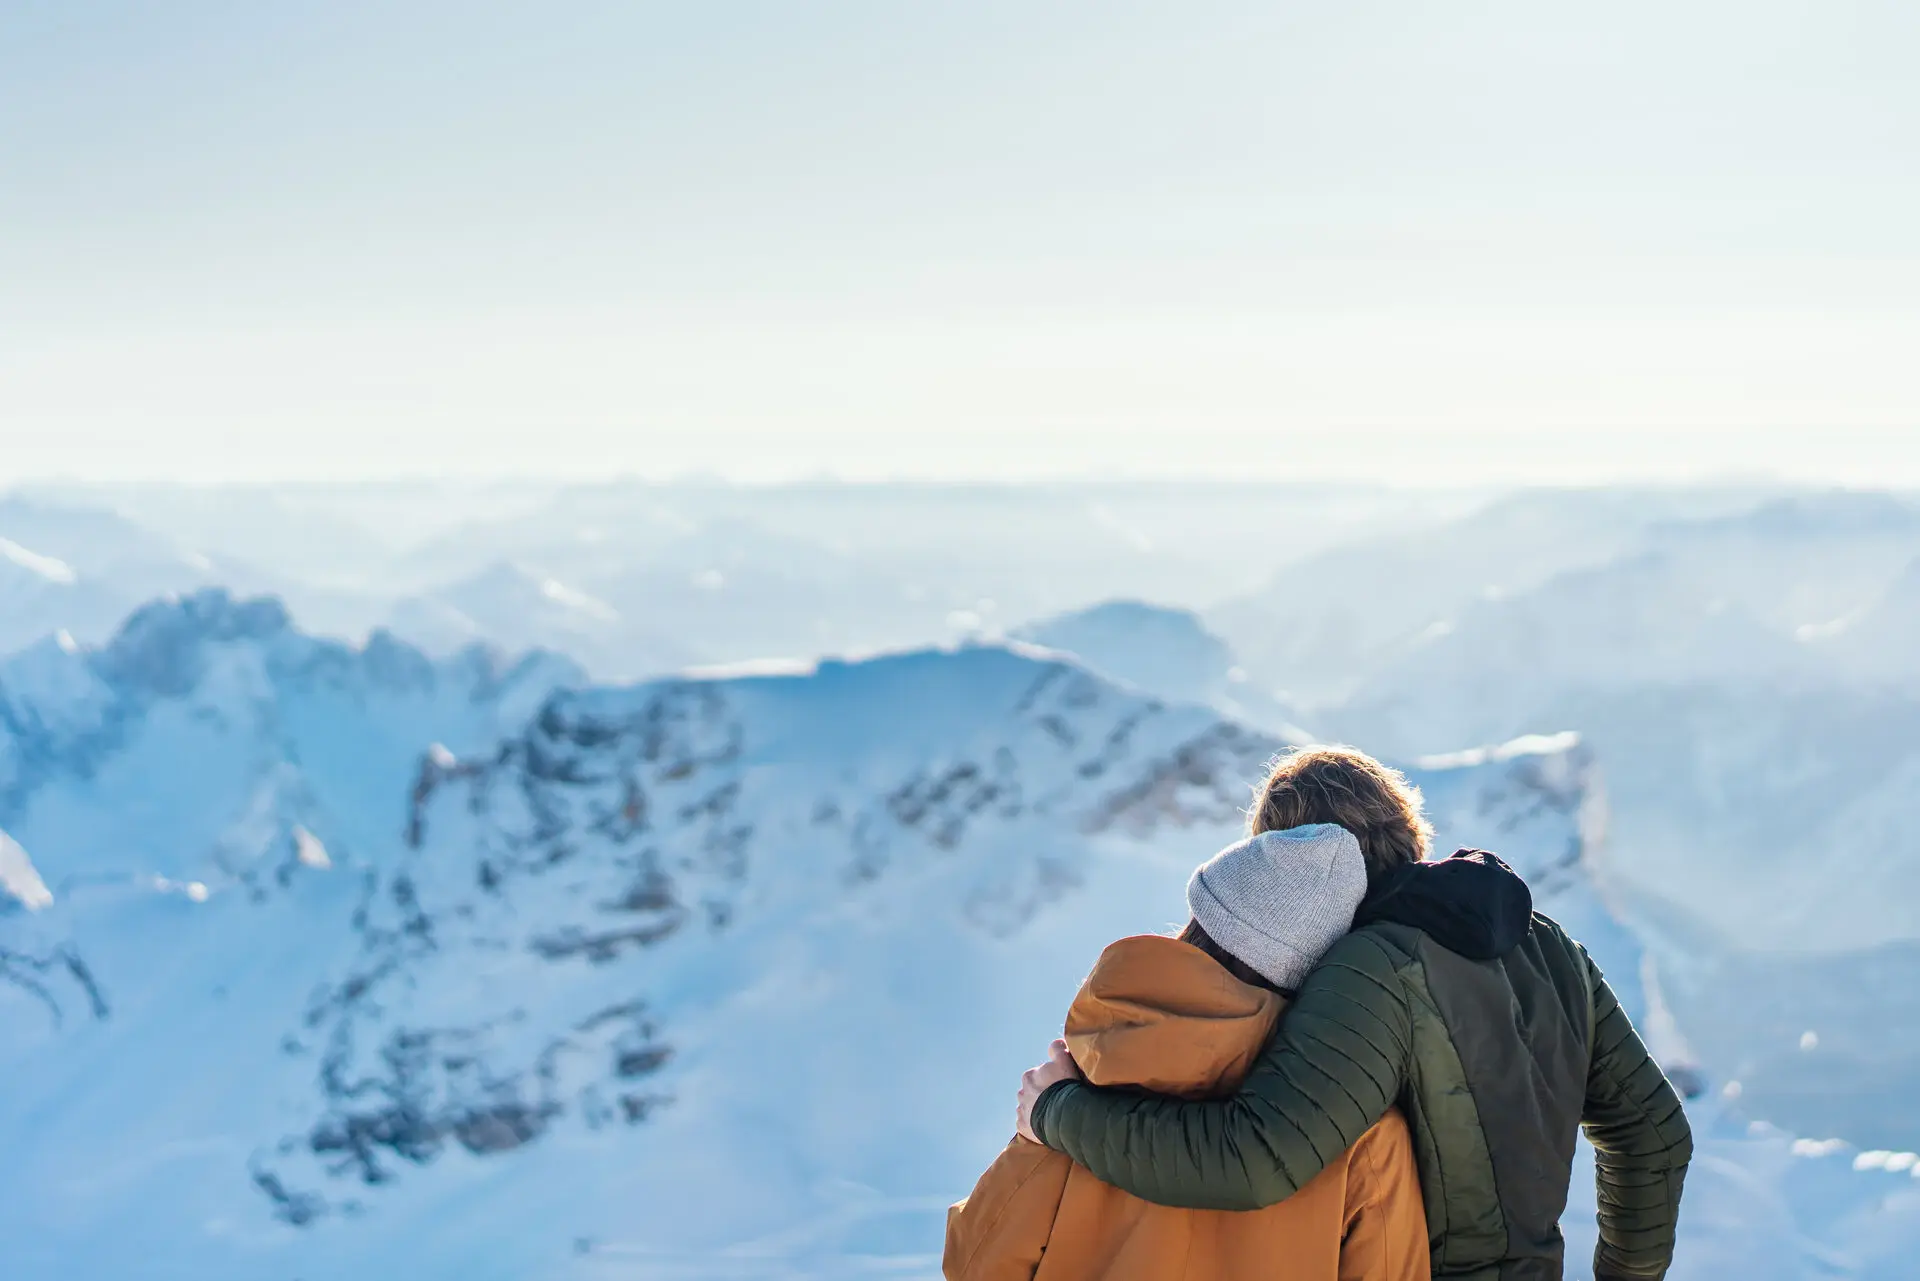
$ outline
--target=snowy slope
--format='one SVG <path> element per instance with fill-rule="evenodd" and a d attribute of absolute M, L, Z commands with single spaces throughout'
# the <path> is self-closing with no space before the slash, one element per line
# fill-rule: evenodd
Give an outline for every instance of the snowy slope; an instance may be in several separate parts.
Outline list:
<path fill-rule="evenodd" d="M 1915 637 L 1920 637 L 1920 558 L 1910 562 L 1880 594 L 1868 603 L 1840 613 L 1829 622 L 1801 628 L 1801 636 L 1813 658 L 1851 675 L 1865 685 L 1899 689 L 1910 693 L 1920 688 L 1920 673 L 1913 661 Z M 1912 544 L 1920 548 L 1920 537 Z"/>
<path fill-rule="evenodd" d="M 1299 727 L 1297 714 L 1280 696 L 1257 683 L 1239 666 L 1226 642 L 1209 631 L 1194 612 L 1132 600 L 1115 600 L 1023 625 L 1010 633 L 1016 638 L 1066 653 L 1100 674 L 1168 700 L 1213 707 L 1225 715 L 1282 737 L 1305 741 L 1310 735 Z"/>
<path fill-rule="evenodd" d="M 1249 783 L 1278 743 L 1201 709 L 1162 703 L 1043 653 L 987 646 L 906 654 L 772 675 L 548 692 L 567 675 L 550 662 L 434 664 L 386 640 L 355 651 L 302 638 L 273 605 L 208 596 L 150 609 L 103 651 L 39 650 L 6 671 L 5 827 L 54 896 L 32 894 L 15 858 L 0 922 L 0 1221 L 12 1277 L 342 1277 L 826 1277 L 935 1274 L 943 1210 L 1006 1138 L 1015 1078 L 1052 1033 L 1085 966 L 1117 934 L 1176 926 L 1190 866 L 1236 834 Z M 1576 739 L 1535 739 L 1429 762 L 1417 772 L 1446 844 L 1488 845 L 1510 857 L 1658 1028 L 1639 945 L 1616 921 L 1588 870 L 1606 816 L 1590 756 Z M 1814 1225 L 1781 1220 L 1793 1248 L 1737 1256 L 1749 1277 L 1785 1278 L 1901 1175 L 1792 1153 L 1790 1141 L 1763 1135 L 1718 1148 L 1730 1170 L 1778 1149 L 1784 1170 L 1840 1176 Z M 1719 1264 L 1752 1233 L 1745 1220 L 1701 1233 L 1695 1256 Z M 1854 1236 L 1883 1253 L 1911 1240 L 1897 1214 Z M 1733 1215 L 1737 1179 L 1708 1172 L 1695 1185 Z"/>
<path fill-rule="evenodd" d="M 1522 594 L 1563 573 L 1598 567 L 1642 549 L 1653 532 L 1674 521 L 1746 511 L 1762 500 L 1755 491 L 1732 488 L 1687 490 L 1540 490 L 1505 496 L 1437 527 L 1344 541 L 1282 568 L 1257 590 L 1228 599 L 1207 610 L 1207 619 L 1260 680 L 1275 682 L 1309 704 L 1337 701 L 1366 686 L 1378 671 L 1451 629 L 1477 603 Z M 1294 522 L 1280 517 L 1270 538 L 1295 537 Z"/>
<path fill-rule="evenodd" d="M 177 1258 L 195 1275 L 250 1275 L 266 1261 L 350 1257 L 369 1242 L 416 1237 L 411 1258 L 460 1256 L 505 1276 L 572 1258 L 573 1235 L 619 1235 L 672 1248 L 710 1249 L 766 1228 L 816 1222 L 851 1175 L 885 1187 L 915 1171 L 928 1210 L 1001 1126 L 997 1105 L 972 1128 L 932 1114 L 920 1139 L 838 1137 L 831 1079 L 900 1030 L 914 1036 L 938 1080 L 966 1062 L 978 1097 L 999 1096 L 1013 1057 L 982 1052 L 1010 1011 L 997 978 L 1034 915 L 1063 896 L 1135 905 L 1135 928 L 1165 925 L 1190 855 L 1160 858 L 1145 837 L 1166 822 L 1230 825 L 1243 785 L 1224 765 L 1266 750 L 1239 729 L 1118 693 L 1063 665 L 985 650 L 911 657 L 784 680 L 678 684 L 562 697 L 495 753 L 427 754 L 389 777 L 389 836 L 321 869 L 293 858 L 265 895 L 211 880 L 219 864 L 194 847 L 176 860 L 210 879 L 204 903 L 142 883 L 66 884 L 53 871 L 73 858 L 44 826 L 29 840 L 59 896 L 54 908 L 7 919 L 8 946 L 52 974 L 72 956 L 87 976 L 16 992 L 6 1135 L 34 1180 L 5 1197 L 8 1236 L 42 1218 L 74 1224 L 74 1235 L 47 1237 L 39 1267 L 71 1266 L 79 1238 L 111 1224 L 88 1265 L 109 1276 L 129 1258 Z M 1045 1039 L 1060 993 L 1113 926 L 1092 919 L 1058 938 L 1048 986 L 1025 999 L 1026 1023 Z M 501 1238 L 476 1233 L 490 1197 L 536 1198 L 552 1193 L 574 1211 Z M 713 1166 L 705 1178 L 647 1157 L 651 1141 Z M 129 1095 L 112 1063 L 140 1062 L 143 1089 Z M 785 1109 L 787 1131 L 770 1135 L 752 1118 Z M 904 1079 L 894 1117 L 911 1119 Z"/>
<path fill-rule="evenodd" d="M 407 777 L 427 742 L 469 751 L 528 715 L 554 687 L 578 681 L 578 669 L 565 659 L 538 654 L 509 665 L 478 647 L 439 663 L 381 634 L 359 650 L 302 635 L 274 600 L 237 601 L 219 590 L 147 606 L 129 618 L 111 642 L 96 650 L 54 637 L 0 662 L 0 825 L 30 851 L 50 885 L 136 875 L 207 879 L 251 878 L 292 850 L 290 832 L 301 825 L 347 853 L 383 848 L 403 807 L 392 780 Z"/>
<path fill-rule="evenodd" d="M 1907 685 L 1916 618 L 1913 563 L 1920 548 L 1920 506 L 1888 495 L 1837 493 L 1783 499 L 1739 515 L 1704 521 L 1662 523 L 1642 532 L 1633 546 L 1599 564 L 1560 571 L 1518 590 L 1502 589 L 1438 616 L 1392 658 L 1376 666 L 1342 699 L 1339 714 L 1370 741 L 1398 751 L 1429 751 L 1535 728 L 1548 701 L 1576 692 L 1605 696 L 1636 689 L 1750 688 L 1757 694 Z"/>
<path fill-rule="evenodd" d="M 1913 940 L 1920 925 L 1920 841 L 1909 815 L 1920 770 L 1920 690 L 1912 656 L 1920 646 L 1920 506 L 1889 495 L 1836 493 L 1783 499 L 1734 517 L 1656 526 L 1636 552 L 1595 568 L 1564 572 L 1526 591 L 1475 603 L 1375 672 L 1341 704 L 1313 709 L 1315 727 L 1392 752 L 1412 754 L 1541 729 L 1576 728 L 1606 763 L 1615 826 L 1610 871 L 1641 893 L 1678 903 L 1734 946 L 1751 951 L 1835 952 Z"/>

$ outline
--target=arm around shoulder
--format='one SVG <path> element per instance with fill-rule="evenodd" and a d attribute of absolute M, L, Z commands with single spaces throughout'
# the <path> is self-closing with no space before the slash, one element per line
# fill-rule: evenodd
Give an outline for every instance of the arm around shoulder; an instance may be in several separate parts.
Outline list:
<path fill-rule="evenodd" d="M 1074 1158 L 1101 1179 L 1149 1201 L 1182 1208 L 1252 1210 L 1281 1201 L 1303 1186 L 1382 1117 L 1400 1093 L 1410 1055 L 1411 1011 L 1394 950 L 1364 930 L 1341 939 L 1310 975 L 1239 1092 L 1223 1101 L 1190 1101 L 1104 1089 L 1077 1082 L 1053 1086 L 1034 1109 L 1033 1128 L 1044 1142 Z"/>

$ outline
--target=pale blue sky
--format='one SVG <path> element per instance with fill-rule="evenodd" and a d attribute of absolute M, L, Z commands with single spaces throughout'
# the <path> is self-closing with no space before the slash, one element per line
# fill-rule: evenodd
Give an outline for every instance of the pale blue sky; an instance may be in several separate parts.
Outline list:
<path fill-rule="evenodd" d="M 1346 3 L 621 3 L 103 3 L 8 0 L 0 25 L 0 476 L 243 477 L 716 471 L 751 479 L 807 474 L 1390 474 L 1408 481 L 1786 470 L 1830 479 L 1920 478 L 1920 6 L 1897 1 Z"/>

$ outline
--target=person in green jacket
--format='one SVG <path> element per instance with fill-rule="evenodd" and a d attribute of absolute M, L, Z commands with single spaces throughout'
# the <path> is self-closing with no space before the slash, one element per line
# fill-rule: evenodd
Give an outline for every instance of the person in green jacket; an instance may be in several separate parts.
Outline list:
<path fill-rule="evenodd" d="M 1330 822 L 1354 832 L 1368 861 L 1369 889 L 1353 927 L 1308 975 L 1274 1036 L 1236 1094 L 1223 1100 L 1191 1101 L 1088 1085 L 1059 1046 L 1022 1081 L 1019 1131 L 1072 1157 L 1102 1180 L 1152 1202 L 1189 1209 L 1251 1210 L 1279 1202 L 1299 1189 L 1397 1103 L 1411 1123 L 1429 1229 L 1433 1276 L 1451 1281 L 1561 1281 L 1565 1250 L 1558 1224 L 1566 1205 L 1578 1131 L 1583 1127 L 1597 1155 L 1599 1241 L 1592 1267 L 1596 1281 L 1659 1281 L 1670 1264 L 1692 1136 L 1681 1102 L 1586 951 L 1533 905 L 1525 882 L 1494 855 L 1474 849 L 1426 862 L 1430 833 L 1417 791 L 1397 772 L 1350 748 L 1306 748 L 1279 759 L 1250 818 L 1252 833 Z"/>

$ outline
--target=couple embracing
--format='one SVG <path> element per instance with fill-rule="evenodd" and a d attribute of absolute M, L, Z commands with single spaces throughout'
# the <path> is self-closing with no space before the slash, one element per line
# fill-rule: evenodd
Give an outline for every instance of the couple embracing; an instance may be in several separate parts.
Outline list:
<path fill-rule="evenodd" d="M 1201 865 L 1187 886 L 1191 919 L 1180 935 L 1125 938 L 1107 948 L 1078 993 L 1048 1060 L 1022 1079 L 1016 1136 L 968 1197 L 949 1212 L 946 1281 L 1561 1281 L 1565 1248 L 1558 1225 L 1566 1204 L 1577 1135 L 1583 1127 L 1596 1152 L 1599 1231 L 1595 1281 L 1659 1281 L 1669 1265 L 1691 1134 L 1679 1100 L 1586 951 L 1532 904 L 1526 884 L 1494 855 L 1470 849 L 1431 862 L 1420 796 L 1399 773 L 1350 748 L 1304 748 L 1277 761 L 1250 816 L 1251 836 Z"/>

